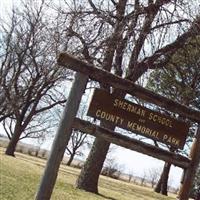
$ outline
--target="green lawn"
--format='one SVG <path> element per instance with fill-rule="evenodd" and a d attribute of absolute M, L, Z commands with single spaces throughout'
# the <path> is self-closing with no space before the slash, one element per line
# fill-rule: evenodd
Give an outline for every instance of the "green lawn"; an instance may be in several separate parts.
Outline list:
<path fill-rule="evenodd" d="M 171 200 L 176 199 L 171 197 L 164 197 L 153 192 L 151 189 L 142 187 L 124 182 L 104 177 L 100 177 L 99 189 L 100 195 L 97 195 L 79 190 L 74 187 L 76 179 L 79 173 L 79 170 L 69 167 L 67 167 L 62 165 L 60 169 L 59 176 L 51 199 L 54 200 L 103 200 L 107 199 L 116 200 Z M 38 158 L 25 155 L 24 154 L 16 153 L 16 158 L 9 157 L 3 154 L 3 150 L 4 149 L 0 148 L 0 200 L 33 200 L 36 191 L 39 183 L 40 177 L 42 175 L 45 162 L 44 160 Z"/>

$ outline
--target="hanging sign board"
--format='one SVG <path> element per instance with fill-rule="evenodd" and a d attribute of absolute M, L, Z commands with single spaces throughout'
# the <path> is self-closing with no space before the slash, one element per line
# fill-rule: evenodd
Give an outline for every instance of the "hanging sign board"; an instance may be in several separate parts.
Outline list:
<path fill-rule="evenodd" d="M 183 149 L 189 129 L 189 125 L 186 123 L 173 118 L 154 111 L 141 106 L 124 99 L 122 99 L 109 93 L 106 91 L 97 88 L 94 92 L 88 111 L 88 115 L 97 119 L 102 120 L 106 122 L 119 127 L 133 132 L 144 136 L 163 143 L 168 144 L 176 148 Z"/>

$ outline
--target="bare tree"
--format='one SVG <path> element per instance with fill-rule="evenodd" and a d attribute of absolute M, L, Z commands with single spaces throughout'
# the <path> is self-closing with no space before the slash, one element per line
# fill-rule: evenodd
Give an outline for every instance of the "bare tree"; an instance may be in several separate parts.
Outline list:
<path fill-rule="evenodd" d="M 101 174 L 107 176 L 108 176 L 112 178 L 119 179 L 121 174 L 122 174 L 124 166 L 119 164 L 116 159 L 116 158 L 111 155 L 109 156 L 108 157 L 105 162 L 105 165 L 102 170 Z"/>
<path fill-rule="evenodd" d="M 192 4 L 185 0 L 172 1 L 168 0 L 147 0 L 143 1 L 137 0 L 131 2 L 127 0 L 103 1 L 94 1 L 90 0 L 78 1 L 69 1 L 60 8 L 58 12 L 63 13 L 63 22 L 66 27 L 66 50 L 71 50 L 71 44 L 74 44 L 73 48 L 73 52 L 77 54 L 85 60 L 96 65 L 106 70 L 111 71 L 118 75 L 135 82 L 143 75 L 150 70 L 158 68 L 162 69 L 168 62 L 175 52 L 179 49 L 192 37 L 200 34 L 200 19 L 195 12 L 193 8 L 191 8 Z M 94 143 L 88 158 L 83 167 L 77 182 L 77 187 L 92 192 L 98 193 L 97 185 L 99 176 L 110 145 L 108 142 L 97 138 Z M 126 94 L 102 84 L 101 87 L 124 97 Z M 115 126 L 110 126 L 101 122 L 101 126 L 114 130 Z"/>
<path fill-rule="evenodd" d="M 149 168 L 148 174 L 148 178 L 151 184 L 151 186 L 153 189 L 156 184 L 158 180 L 159 176 L 159 174 L 160 170 L 156 168 L 151 168 L 150 170 Z"/>
<path fill-rule="evenodd" d="M 144 172 L 140 179 L 140 185 L 143 186 L 144 186 L 147 178 L 147 175 L 145 171 Z"/>
<path fill-rule="evenodd" d="M 8 134 L 10 141 L 5 154 L 14 156 L 16 145 L 20 138 L 23 138 L 32 135 L 32 137 L 38 137 L 38 132 L 42 133 L 44 130 L 44 126 L 41 126 L 41 116 L 46 117 L 48 112 L 47 111 L 57 105 L 64 103 L 66 99 L 61 92 L 61 84 L 68 74 L 57 66 L 55 62 L 55 58 L 57 53 L 57 44 L 54 38 L 56 31 L 51 28 L 51 20 L 44 15 L 44 11 L 47 11 L 45 5 L 44 0 L 37 4 L 27 1 L 20 4 L 20 10 L 14 8 L 12 15 L 11 20 L 6 23 L 4 22 L 1 23 L 1 29 L 3 34 L 1 42 L 1 70 L 3 74 L 1 82 L 1 86 L 4 96 L 4 100 L 9 108 L 8 110 L 11 115 L 6 122 L 12 131 Z M 40 130 L 35 128 L 40 127 Z"/>
<path fill-rule="evenodd" d="M 135 182 L 134 174 L 133 170 L 130 170 L 128 174 L 128 181 L 130 182 L 134 181 Z"/>
<path fill-rule="evenodd" d="M 86 137 L 87 137 L 87 134 L 81 132 L 77 130 L 73 130 L 70 140 L 67 147 L 66 148 L 68 156 L 69 154 L 69 159 L 67 163 L 68 166 L 70 166 L 73 160 L 76 155 L 78 156 L 82 156 L 84 154 L 82 153 L 84 152 L 80 151 L 80 147 L 83 147 L 83 145 L 88 144 L 88 141 Z"/>

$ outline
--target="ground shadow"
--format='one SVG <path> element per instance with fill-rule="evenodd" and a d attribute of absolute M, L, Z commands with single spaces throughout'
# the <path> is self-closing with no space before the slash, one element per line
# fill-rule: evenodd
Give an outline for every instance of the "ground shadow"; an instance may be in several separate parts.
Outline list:
<path fill-rule="evenodd" d="M 118 200 L 115 198 L 111 197 L 101 194 L 97 194 L 100 196 L 107 199 L 112 200 Z"/>

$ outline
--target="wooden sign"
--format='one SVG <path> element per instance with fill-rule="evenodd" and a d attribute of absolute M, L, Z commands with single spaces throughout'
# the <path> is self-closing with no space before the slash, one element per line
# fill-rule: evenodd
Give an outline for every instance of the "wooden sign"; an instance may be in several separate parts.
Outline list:
<path fill-rule="evenodd" d="M 118 97 L 110 94 L 104 90 L 96 89 L 93 95 L 93 97 L 87 114 L 92 117 L 105 121 L 119 127 L 133 132 L 163 143 L 168 144 L 176 148 L 183 149 L 189 129 L 189 125 L 181 121 L 179 121 L 171 117 L 167 116 L 146 108 L 139 105 Z"/>

